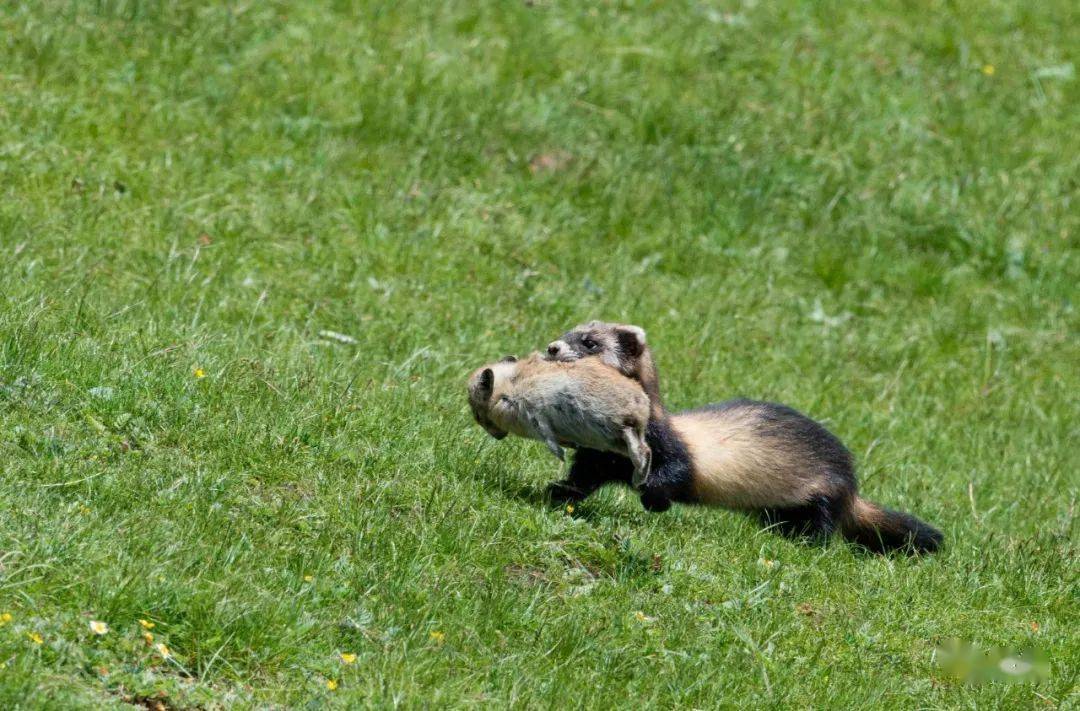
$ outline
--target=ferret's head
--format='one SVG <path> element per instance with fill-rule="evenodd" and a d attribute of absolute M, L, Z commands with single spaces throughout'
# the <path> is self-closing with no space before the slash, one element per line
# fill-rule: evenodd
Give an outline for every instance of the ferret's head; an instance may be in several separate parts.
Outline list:
<path fill-rule="evenodd" d="M 469 380 L 468 389 L 469 404 L 475 420 L 494 438 L 502 440 L 508 433 L 497 425 L 491 418 L 491 409 L 500 396 L 501 386 L 516 370 L 517 357 L 507 356 L 498 362 L 484 366 L 474 371 Z"/>
<path fill-rule="evenodd" d="M 572 361 L 591 356 L 599 357 L 604 363 L 618 370 L 625 375 L 640 382 L 654 404 L 661 405 L 658 376 L 647 342 L 645 330 L 634 325 L 592 321 L 573 328 L 548 345 L 545 356 L 546 360 L 561 361 Z"/>
<path fill-rule="evenodd" d="M 645 331 L 638 326 L 592 321 L 575 327 L 548 345 L 545 359 L 557 361 L 571 361 L 590 356 L 598 356 L 601 360 L 629 377 L 635 378 L 639 376 L 638 363 L 647 349 Z"/>

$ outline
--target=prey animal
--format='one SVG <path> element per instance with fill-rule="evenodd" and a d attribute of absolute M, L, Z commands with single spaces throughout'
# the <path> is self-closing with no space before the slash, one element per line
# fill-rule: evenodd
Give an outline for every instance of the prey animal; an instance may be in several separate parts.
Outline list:
<path fill-rule="evenodd" d="M 650 471 L 652 452 L 644 438 L 650 412 L 650 399 L 639 383 L 596 359 L 582 359 L 569 362 L 549 361 L 535 353 L 522 360 L 510 356 L 476 370 L 469 379 L 468 400 L 475 419 L 493 437 L 500 439 L 510 434 L 543 442 L 558 459 L 564 460 L 563 447 L 578 448 L 614 453 L 626 457 L 633 466 L 632 484 L 640 487 Z"/>

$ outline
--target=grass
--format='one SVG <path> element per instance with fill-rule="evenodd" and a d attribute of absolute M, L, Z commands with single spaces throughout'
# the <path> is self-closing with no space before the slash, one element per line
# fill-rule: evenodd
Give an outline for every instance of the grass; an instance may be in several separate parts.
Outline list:
<path fill-rule="evenodd" d="M 452 706 L 591 707 L 1074 707 L 1078 702 L 1077 464 L 1080 460 L 1080 321 L 1077 314 L 1080 214 L 1080 12 L 1075 2 L 845 2 L 349 3 L 42 2 L 0 7 L 0 614 L 0 707 L 121 707 L 126 702 L 184 707 Z M 856 452 L 867 497 L 917 514 L 946 531 L 947 549 L 924 559 L 870 557 L 839 541 L 820 548 L 783 540 L 736 513 L 688 508 L 648 516 L 628 491 L 606 490 L 568 514 L 540 500 L 560 466 L 536 442 L 490 440 L 465 412 L 464 376 L 481 361 L 540 347 L 573 323 L 599 317 L 646 327 L 672 408 L 743 395 L 786 402 L 824 421 Z M 935 646 L 953 637 L 981 646 L 1043 650 L 1052 670 L 1041 684 L 959 684 L 935 666 Z M 143 641 L 142 618 L 170 658 Z"/>

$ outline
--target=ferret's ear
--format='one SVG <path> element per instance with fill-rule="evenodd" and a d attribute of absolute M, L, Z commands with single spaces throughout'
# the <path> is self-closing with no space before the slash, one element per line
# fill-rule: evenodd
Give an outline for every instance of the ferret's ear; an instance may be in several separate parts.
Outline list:
<path fill-rule="evenodd" d="M 625 354 L 632 357 L 638 357 L 643 353 L 646 347 L 646 334 L 644 330 L 636 326 L 620 326 L 615 330 L 616 336 L 620 350 Z"/>
<path fill-rule="evenodd" d="M 517 357 L 513 355 L 507 355 L 502 358 L 499 362 L 506 363 L 510 363 L 517 362 Z"/>
<path fill-rule="evenodd" d="M 494 376 L 493 372 L 491 368 L 485 368 L 480 374 L 478 381 L 478 389 L 481 395 L 485 397 L 489 396 L 493 390 Z"/>

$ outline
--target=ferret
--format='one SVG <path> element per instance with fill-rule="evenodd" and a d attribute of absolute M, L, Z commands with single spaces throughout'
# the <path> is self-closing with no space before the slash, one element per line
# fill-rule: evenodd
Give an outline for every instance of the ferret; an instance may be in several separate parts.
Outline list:
<path fill-rule="evenodd" d="M 593 451 L 617 454 L 632 470 L 630 480 L 634 486 L 641 486 L 650 470 L 651 449 L 644 439 L 650 412 L 650 400 L 638 382 L 594 359 L 559 362 L 546 360 L 538 353 L 519 361 L 513 355 L 478 369 L 470 377 L 468 389 L 469 402 L 474 418 L 493 437 L 500 440 L 509 433 L 543 442 L 558 459 L 564 460 L 563 447 L 583 447 Z"/>
<path fill-rule="evenodd" d="M 659 376 L 643 330 L 635 326 L 595 321 L 577 326 L 547 346 L 546 357 L 554 362 L 599 361 L 640 382 L 650 399 L 650 420 L 645 437 L 652 450 L 652 471 L 640 489 L 642 505 L 649 511 L 665 511 L 675 502 L 711 505 L 758 513 L 765 523 L 788 535 L 824 539 L 837 530 L 845 537 L 877 553 L 899 550 L 922 553 L 934 552 L 944 540 L 940 531 L 908 514 L 886 509 L 859 496 L 852 455 L 838 438 L 822 425 L 790 407 L 774 403 L 740 399 L 669 414 L 660 395 Z M 566 478 L 549 486 L 549 494 L 556 501 L 583 499 L 608 482 L 627 480 L 628 463 L 611 453 L 579 448 Z"/>

